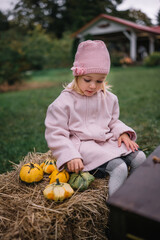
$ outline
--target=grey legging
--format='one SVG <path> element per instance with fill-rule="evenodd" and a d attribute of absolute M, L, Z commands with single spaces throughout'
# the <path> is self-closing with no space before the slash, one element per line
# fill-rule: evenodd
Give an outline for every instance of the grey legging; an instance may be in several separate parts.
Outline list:
<path fill-rule="evenodd" d="M 126 156 L 120 158 L 116 158 L 111 160 L 107 163 L 105 171 L 110 175 L 109 182 L 109 196 L 111 196 L 114 192 L 118 190 L 121 185 L 123 184 L 126 179 L 128 175 L 128 165 L 130 168 L 130 174 L 146 160 L 146 157 L 143 151 L 135 151 Z"/>

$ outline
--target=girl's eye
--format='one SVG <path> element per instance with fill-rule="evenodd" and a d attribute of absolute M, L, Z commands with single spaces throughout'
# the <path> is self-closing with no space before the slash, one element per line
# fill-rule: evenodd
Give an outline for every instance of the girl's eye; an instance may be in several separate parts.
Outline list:
<path fill-rule="evenodd" d="M 85 82 L 90 82 L 92 80 L 84 79 Z"/>
<path fill-rule="evenodd" d="M 102 83 L 104 81 L 99 81 L 98 79 L 97 83 Z"/>

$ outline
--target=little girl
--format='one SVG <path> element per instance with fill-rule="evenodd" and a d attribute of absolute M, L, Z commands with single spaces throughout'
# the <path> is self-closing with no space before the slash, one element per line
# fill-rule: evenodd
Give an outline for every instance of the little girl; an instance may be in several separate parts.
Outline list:
<path fill-rule="evenodd" d="M 103 41 L 97 40 L 93 41 L 89 40 L 80 43 L 77 50 L 73 67 L 71 69 L 75 78 L 62 92 L 58 98 L 49 106 L 45 121 L 46 128 L 45 137 L 49 147 L 57 159 L 57 166 L 59 170 L 63 169 L 65 165 L 70 172 L 88 171 L 95 173 L 109 174 L 109 195 L 111 196 L 124 182 L 128 175 L 128 165 L 131 172 L 144 162 L 146 158 L 144 153 L 138 150 L 138 146 L 135 141 L 136 137 L 135 131 L 119 120 L 119 107 L 117 97 L 105 88 L 105 81 L 110 69 L 110 57 L 107 48 Z"/>

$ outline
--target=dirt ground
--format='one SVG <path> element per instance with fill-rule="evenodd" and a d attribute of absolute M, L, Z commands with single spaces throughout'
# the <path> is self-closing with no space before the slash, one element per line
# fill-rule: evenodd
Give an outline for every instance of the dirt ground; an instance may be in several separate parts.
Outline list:
<path fill-rule="evenodd" d="M 0 87 L 0 93 L 3 93 L 13 91 L 19 91 L 33 89 L 44 88 L 48 88 L 50 87 L 59 85 L 59 83 L 47 82 L 42 83 L 36 82 L 23 82 L 19 83 L 15 83 L 14 85 L 10 85 L 7 83 L 1 84 Z"/>

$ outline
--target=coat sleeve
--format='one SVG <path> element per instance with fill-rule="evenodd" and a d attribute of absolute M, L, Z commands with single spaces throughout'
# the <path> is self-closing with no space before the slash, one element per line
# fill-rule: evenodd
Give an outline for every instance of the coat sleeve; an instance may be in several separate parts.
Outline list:
<path fill-rule="evenodd" d="M 113 108 L 112 117 L 112 118 L 109 125 L 111 131 L 116 139 L 118 139 L 121 134 L 125 133 L 125 132 L 129 134 L 131 140 L 135 141 L 137 137 L 135 131 L 131 128 L 129 127 L 120 120 L 119 119 L 119 106 L 118 99 L 116 96 Z"/>
<path fill-rule="evenodd" d="M 64 164 L 72 159 L 77 158 L 82 158 L 80 154 L 75 147 L 69 137 L 70 137 L 70 133 L 68 127 L 68 120 L 69 118 L 67 112 L 65 108 L 63 108 L 57 104 L 52 103 L 48 108 L 45 121 L 46 130 L 45 131 L 45 136 L 48 146 L 52 151 L 53 154 L 57 160 L 57 167 L 60 171 L 62 169 Z"/>

